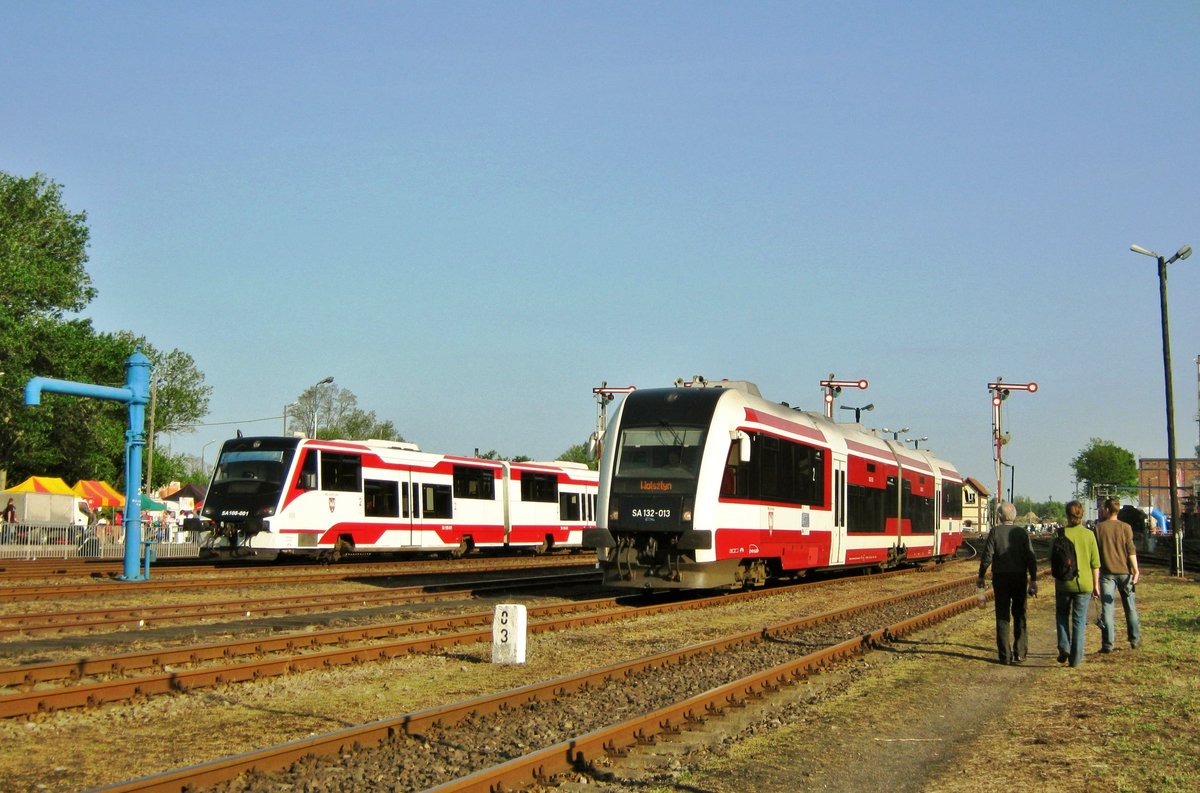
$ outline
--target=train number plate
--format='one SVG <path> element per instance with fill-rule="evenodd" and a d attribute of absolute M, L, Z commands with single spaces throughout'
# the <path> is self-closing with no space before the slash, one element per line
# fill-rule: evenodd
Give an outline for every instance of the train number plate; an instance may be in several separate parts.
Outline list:
<path fill-rule="evenodd" d="M 677 505 L 668 500 L 639 500 L 628 508 L 628 517 L 631 522 L 641 524 L 673 523 L 678 520 L 676 513 Z"/>
<path fill-rule="evenodd" d="M 673 516 L 670 508 L 634 508 L 631 513 L 632 518 L 650 521 L 661 519 L 669 519 Z"/>

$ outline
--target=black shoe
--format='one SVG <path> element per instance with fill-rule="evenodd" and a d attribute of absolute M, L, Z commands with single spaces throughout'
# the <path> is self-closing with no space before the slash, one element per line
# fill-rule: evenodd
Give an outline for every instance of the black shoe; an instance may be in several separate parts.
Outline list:
<path fill-rule="evenodd" d="M 1023 663 L 1023 659 L 1017 658 L 1011 658 L 1008 663 L 1015 666 L 1022 665 Z"/>
<path fill-rule="evenodd" d="M 1131 649 L 1138 649 L 1141 645 L 1141 639 L 1134 641 L 1130 642 Z"/>
<path fill-rule="evenodd" d="M 1100 651 L 1103 654 L 1109 654 L 1113 652 L 1115 650 L 1111 647 L 1102 647 Z"/>
<path fill-rule="evenodd" d="M 1069 659 L 1069 653 L 1060 649 L 1059 654 L 1057 659 L 1058 663 L 1066 663 Z"/>

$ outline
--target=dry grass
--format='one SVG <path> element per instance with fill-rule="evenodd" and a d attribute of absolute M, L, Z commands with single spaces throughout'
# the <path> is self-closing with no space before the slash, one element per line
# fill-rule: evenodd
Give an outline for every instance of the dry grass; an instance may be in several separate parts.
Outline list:
<path fill-rule="evenodd" d="M 678 788 L 716 792 L 753 789 L 761 793 L 799 789 L 963 792 L 980 790 L 1189 791 L 1200 789 L 1200 672 L 1200 585 L 1154 573 L 1138 589 L 1144 645 L 1100 656 L 1098 631 L 1091 627 L 1085 664 L 1073 670 L 1056 664 L 1052 596 L 1039 599 L 1032 608 L 1030 657 L 1023 668 L 995 665 L 994 631 L 991 608 L 960 617 L 892 653 L 878 653 L 870 675 L 848 674 L 839 694 L 811 704 L 797 721 L 737 744 L 682 778 Z"/>
<path fill-rule="evenodd" d="M 559 633 L 531 635 L 525 666 L 497 666 L 490 664 L 490 645 L 455 648 L 444 655 L 412 657 L 313 672 L 125 704 L 39 716 L 27 721 L 0 720 L 0 790 L 70 791 L 119 781 L 438 705 L 471 698 L 612 663 L 808 614 L 813 614 L 971 573 L 959 564 L 932 573 L 883 579 L 850 579 L 822 589 L 728 605 L 696 616 L 669 614 Z M 65 654 L 74 657 L 84 654 L 72 649 Z"/>

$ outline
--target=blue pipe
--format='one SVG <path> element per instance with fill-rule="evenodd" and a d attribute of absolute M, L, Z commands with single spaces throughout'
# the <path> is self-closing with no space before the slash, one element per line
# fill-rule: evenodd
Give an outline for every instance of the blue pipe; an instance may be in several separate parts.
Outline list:
<path fill-rule="evenodd" d="M 144 575 L 139 568 L 141 549 L 141 489 L 142 449 L 145 444 L 145 406 L 149 401 L 150 361 L 139 349 L 127 359 L 125 388 L 116 388 L 41 377 L 34 377 L 27 382 L 25 390 L 25 405 L 35 406 L 41 404 L 42 392 L 60 393 L 123 402 L 129 406 L 129 428 L 126 433 L 125 475 L 126 483 L 124 574 L 121 579 L 129 582 L 149 579 L 149 564 Z"/>

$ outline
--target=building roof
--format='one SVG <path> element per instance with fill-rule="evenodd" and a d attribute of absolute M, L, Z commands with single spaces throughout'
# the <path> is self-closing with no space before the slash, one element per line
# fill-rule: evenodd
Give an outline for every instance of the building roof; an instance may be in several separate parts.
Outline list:
<path fill-rule="evenodd" d="M 971 477 L 967 477 L 964 481 L 964 483 L 968 484 L 973 488 L 982 494 L 990 497 L 991 494 L 989 490 L 977 480 Z"/>

